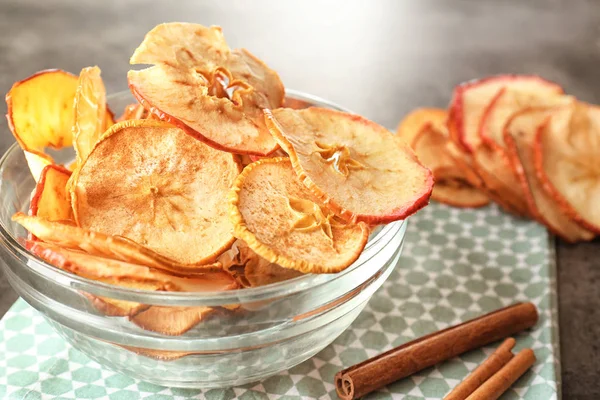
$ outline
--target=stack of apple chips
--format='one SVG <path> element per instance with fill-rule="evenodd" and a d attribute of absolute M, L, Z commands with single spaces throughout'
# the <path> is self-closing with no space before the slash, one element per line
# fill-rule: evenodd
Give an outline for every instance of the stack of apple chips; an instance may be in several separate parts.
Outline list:
<path fill-rule="evenodd" d="M 570 242 L 587 241 L 593 239 L 600 230 L 600 164 L 597 155 L 600 150 L 600 108 L 580 101 L 565 94 L 560 86 L 536 76 L 516 75 L 502 75 L 463 83 L 455 88 L 448 110 L 424 108 L 411 112 L 398 126 L 398 135 L 410 143 L 422 162 L 432 170 L 436 183 L 431 197 L 440 202 L 459 207 L 481 207 L 493 201 L 509 213 L 534 219 L 545 225 L 553 233 Z"/>

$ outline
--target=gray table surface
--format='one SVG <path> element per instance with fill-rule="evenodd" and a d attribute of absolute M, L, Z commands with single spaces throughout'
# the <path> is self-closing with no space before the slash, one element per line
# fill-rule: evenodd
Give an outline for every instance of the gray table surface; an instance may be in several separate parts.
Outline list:
<path fill-rule="evenodd" d="M 65 0 L 0 0 L 0 92 L 6 93 L 13 82 L 44 68 L 60 68 L 76 73 L 84 66 L 100 65 L 108 92 L 125 90 L 129 56 L 148 30 L 162 21 L 186 21 L 221 25 L 232 47 L 247 47 L 279 72 L 286 86 L 311 93 L 334 101 L 389 127 L 394 127 L 404 114 L 418 106 L 446 106 L 453 86 L 461 81 L 497 73 L 523 73 L 538 74 L 563 85 L 567 92 L 592 103 L 600 104 L 600 2 L 580 0 L 560 1 L 553 0 L 373 1 L 180 1 L 176 2 Z M 565 399 L 600 399 L 600 269 L 597 258 L 600 242 L 574 245 L 557 242 L 563 389 Z M 14 303 L 16 296 L 0 274 L 0 316 Z M 4 151 L 14 140 L 9 134 L 0 137 L 0 152 Z M 0 112 L 6 113 L 2 102 Z"/>

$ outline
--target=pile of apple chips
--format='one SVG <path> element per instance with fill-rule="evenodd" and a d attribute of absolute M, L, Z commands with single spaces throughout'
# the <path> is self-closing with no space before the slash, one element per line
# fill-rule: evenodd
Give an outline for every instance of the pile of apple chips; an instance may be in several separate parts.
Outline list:
<path fill-rule="evenodd" d="M 464 83 L 455 88 L 448 111 L 439 109 L 418 109 L 409 114 L 399 125 L 398 134 L 410 143 L 422 162 L 433 171 L 436 183 L 432 198 L 444 203 L 460 207 L 479 207 L 493 201 L 512 214 L 534 219 L 545 225 L 553 233 L 570 242 L 592 240 L 600 231 L 600 209 L 598 205 L 600 193 L 600 163 L 597 158 L 600 147 L 600 108 L 580 101 L 565 94 L 560 86 L 536 76 L 502 75 Z"/>
<path fill-rule="evenodd" d="M 60 268 L 83 277 L 125 287 L 156 291 L 209 292 L 260 286 L 296 277 L 304 273 L 334 273 L 344 270 L 357 259 L 365 247 L 371 227 L 406 218 L 427 204 L 433 187 L 433 174 L 419 162 L 413 150 L 384 128 L 359 116 L 320 108 L 283 108 L 285 91 L 278 74 L 245 49 L 229 49 L 220 28 L 184 23 L 161 24 L 148 33 L 131 58 L 131 64 L 150 64 L 150 68 L 128 71 L 129 88 L 139 103 L 129 105 L 116 121 L 107 106 L 105 90 L 98 67 L 84 68 L 78 77 L 59 70 L 44 71 L 15 84 L 7 95 L 9 126 L 23 150 L 36 183 L 28 215 L 18 212 L 12 219 L 30 231 L 26 246 L 32 253 Z M 127 316 L 143 328 L 174 335 L 184 332 L 214 310 L 206 307 L 189 307 L 179 311 L 90 296 L 93 305 L 108 315 Z M 45 150 L 74 147 L 76 158 L 69 166 L 59 166 Z"/>

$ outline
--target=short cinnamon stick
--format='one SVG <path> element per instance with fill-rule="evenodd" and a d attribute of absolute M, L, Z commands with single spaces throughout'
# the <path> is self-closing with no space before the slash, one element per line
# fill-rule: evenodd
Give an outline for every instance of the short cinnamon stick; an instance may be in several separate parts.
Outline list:
<path fill-rule="evenodd" d="M 482 385 L 487 380 L 497 372 L 513 358 L 513 354 L 511 351 L 516 342 L 514 338 L 508 338 L 497 348 L 495 352 L 491 355 L 479 366 L 462 382 L 453 389 L 443 400 L 464 400 Z"/>
<path fill-rule="evenodd" d="M 507 337 L 534 326 L 538 319 L 538 313 L 533 303 L 518 303 L 466 322 L 423 337 L 398 347 L 339 372 L 335 378 L 335 386 L 339 397 L 345 400 L 355 399 L 363 396 L 388 384 L 413 374 L 421 370 L 469 351 Z"/>
<path fill-rule="evenodd" d="M 534 352 L 530 349 L 524 349 L 515 356 L 501 369 L 494 375 L 485 382 L 466 399 L 468 400 L 496 400 L 521 376 L 535 363 L 536 359 Z"/>

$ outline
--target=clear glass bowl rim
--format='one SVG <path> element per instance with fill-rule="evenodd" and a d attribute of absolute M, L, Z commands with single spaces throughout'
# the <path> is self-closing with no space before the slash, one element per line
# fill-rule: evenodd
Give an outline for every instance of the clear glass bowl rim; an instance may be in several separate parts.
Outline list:
<path fill-rule="evenodd" d="M 234 304 L 239 302 L 262 301 L 289 295 L 334 282 L 354 270 L 360 268 L 370 268 L 369 261 L 378 250 L 375 245 L 383 239 L 401 230 L 406 221 L 398 221 L 385 225 L 374 237 L 370 239 L 361 256 L 352 266 L 337 274 L 330 274 L 306 275 L 278 283 L 255 288 L 248 288 L 218 292 L 161 292 L 133 289 L 107 284 L 81 277 L 53 266 L 29 251 L 11 234 L 4 221 L 0 221 L 0 237 L 5 245 L 15 257 L 21 260 L 24 268 L 30 268 L 44 279 L 48 279 L 60 285 L 108 297 L 147 304 L 168 305 L 175 305 L 182 300 L 188 303 L 200 302 L 208 304 Z M 350 111 L 332 102 L 315 96 L 291 89 L 286 89 L 286 97 L 311 103 L 311 105 L 348 112 Z M 18 143 L 14 143 L 4 154 L 0 159 L 0 171 L 5 169 L 7 160 L 14 152 L 21 151 Z M 108 102 L 126 96 L 131 96 L 130 91 L 121 91 L 108 96 Z M 355 287 L 360 285 L 364 282 L 355 282 Z M 373 274 L 377 273 L 378 269 L 374 269 Z"/>

